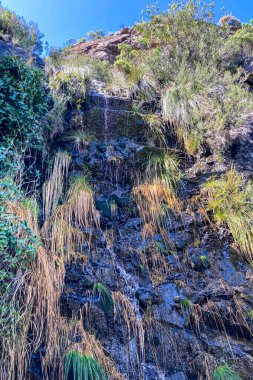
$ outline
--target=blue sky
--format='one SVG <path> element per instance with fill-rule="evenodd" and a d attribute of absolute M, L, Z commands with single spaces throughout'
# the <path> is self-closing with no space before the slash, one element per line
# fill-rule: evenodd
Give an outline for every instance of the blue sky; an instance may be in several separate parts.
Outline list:
<path fill-rule="evenodd" d="M 124 26 L 132 25 L 137 21 L 141 19 L 141 12 L 147 5 L 156 2 L 152 0 L 2 0 L 2 5 L 16 12 L 27 20 L 36 22 L 39 26 L 50 46 L 61 46 L 70 38 L 76 39 L 85 35 L 88 31 L 102 29 L 104 32 L 115 31 Z M 245 22 L 253 17 L 253 0 L 216 0 L 217 9 L 224 7 L 238 18 Z M 170 0 L 160 0 L 159 2 L 162 9 L 165 9 Z"/>

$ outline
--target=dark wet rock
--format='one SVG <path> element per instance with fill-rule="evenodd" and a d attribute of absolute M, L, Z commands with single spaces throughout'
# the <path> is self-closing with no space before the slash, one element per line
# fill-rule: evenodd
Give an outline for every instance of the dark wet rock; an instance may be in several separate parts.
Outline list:
<path fill-rule="evenodd" d="M 186 378 L 184 373 L 182 372 L 178 372 L 168 377 L 168 380 L 187 380 L 187 378 Z"/>
<path fill-rule="evenodd" d="M 181 291 L 177 289 L 177 286 L 173 283 L 167 284 L 159 286 L 159 290 L 161 301 L 159 305 L 154 306 L 153 311 L 154 309 L 154 317 L 157 321 L 164 322 L 180 327 L 184 327 L 183 326 L 185 322 L 185 318 L 179 314 L 175 307 L 176 303 L 175 298 L 181 294 Z"/>
<path fill-rule="evenodd" d="M 86 314 L 85 312 L 84 321 L 85 328 L 86 328 L 94 333 L 95 333 L 100 337 L 102 337 L 106 336 L 108 329 L 108 324 L 105 312 L 98 305 L 91 304 L 88 308 Z"/>
<path fill-rule="evenodd" d="M 139 302 L 141 308 L 145 310 L 146 308 L 151 306 L 155 304 L 159 304 L 161 301 L 161 299 L 157 293 L 151 290 L 143 288 L 141 288 L 136 292 L 136 296 Z"/>
<path fill-rule="evenodd" d="M 217 264 L 220 271 L 220 274 L 223 279 L 231 285 L 239 286 L 244 284 L 247 277 L 242 271 L 238 270 L 231 260 L 231 255 L 229 251 L 225 250 L 224 250 L 221 255 L 218 259 Z"/>
<path fill-rule="evenodd" d="M 172 243 L 177 249 L 182 250 L 184 249 L 191 243 L 192 239 L 191 235 L 188 233 L 184 231 L 177 231 L 179 232 L 170 233 L 170 235 L 169 236 Z"/>
<path fill-rule="evenodd" d="M 141 219 L 139 218 L 133 218 L 135 219 L 131 219 L 126 222 L 124 226 L 126 228 L 131 228 L 136 229 L 140 228 L 141 224 Z"/>
<path fill-rule="evenodd" d="M 95 204 L 97 209 L 100 211 L 102 216 L 104 217 L 111 218 L 112 214 L 111 205 L 108 199 L 97 199 Z"/>
<path fill-rule="evenodd" d="M 191 247 L 189 249 L 188 247 L 188 252 L 190 264 L 193 269 L 197 271 L 203 271 L 210 268 L 210 262 L 208 256 L 209 256 L 209 252 L 206 249 Z"/>
<path fill-rule="evenodd" d="M 227 300 L 231 299 L 235 294 L 238 294 L 243 292 L 243 288 L 241 287 L 235 286 L 231 286 L 228 284 L 224 282 L 221 281 L 217 283 L 213 282 L 210 282 L 204 289 L 197 293 L 194 297 L 194 303 L 200 303 L 205 302 L 209 299 L 216 300 L 221 300 L 219 299 Z"/>
<path fill-rule="evenodd" d="M 253 302 L 253 273 L 248 264 L 240 258 L 240 254 L 231 249 L 231 237 L 225 228 L 211 229 L 199 205 L 192 202 L 191 198 L 199 195 L 200 186 L 213 175 L 221 175 L 227 168 L 227 162 L 219 164 L 211 151 L 198 157 L 197 163 L 187 162 L 186 178 L 179 195 L 184 203 L 182 212 L 178 215 L 172 212 L 165 224 L 170 234 L 171 245 L 167 246 L 161 233 L 143 241 L 142 232 L 143 225 L 137 208 L 131 196 L 136 160 L 142 161 L 154 147 L 147 147 L 144 138 L 143 127 L 138 130 L 138 121 L 131 119 L 131 105 L 129 100 L 106 96 L 99 92 L 97 83 L 88 102 L 82 105 L 83 122 L 94 134 L 96 141 L 92 142 L 84 153 L 74 152 L 70 176 L 75 172 L 82 172 L 84 165 L 89 169 L 97 207 L 101 216 L 101 229 L 82 229 L 91 240 L 91 244 L 85 244 L 82 252 L 87 261 L 77 264 L 72 262 L 66 266 L 65 288 L 61 299 L 63 315 L 69 318 L 83 313 L 83 321 L 87 330 L 98 337 L 106 352 L 115 362 L 120 371 L 129 379 L 162 380 L 194 380 L 205 376 L 202 353 L 207 353 L 216 362 L 235 359 L 242 362 L 243 369 L 252 370 L 251 358 L 253 354 L 251 330 L 253 326 L 252 318 Z M 124 318 L 122 312 L 114 317 L 112 308 L 109 312 L 104 300 L 92 292 L 95 282 L 103 283 L 111 292 L 122 292 L 125 305 L 131 305 L 135 318 Z M 242 129 L 234 131 L 241 136 L 230 137 L 226 135 L 220 145 L 231 139 L 235 144 L 228 144 L 228 152 L 237 162 L 245 160 L 244 167 L 250 167 L 251 144 L 250 129 L 244 133 Z M 152 255 L 158 250 L 169 269 L 157 282 L 152 283 L 151 270 L 160 268 L 160 262 L 152 262 Z M 143 337 L 139 336 L 142 317 L 144 325 L 144 363 L 141 359 L 140 347 Z M 109 118 L 108 129 L 105 128 L 105 109 Z M 137 326 L 127 327 L 135 319 Z M 188 301 L 189 308 L 181 306 Z M 71 128 L 77 128 L 73 121 Z"/>

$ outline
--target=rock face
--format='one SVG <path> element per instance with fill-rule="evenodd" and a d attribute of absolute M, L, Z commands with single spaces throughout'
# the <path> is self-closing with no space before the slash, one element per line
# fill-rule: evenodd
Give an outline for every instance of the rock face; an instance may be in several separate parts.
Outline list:
<path fill-rule="evenodd" d="M 13 45 L 8 38 L 8 36 L 5 36 L 5 40 L 1 39 L 0 40 L 0 58 L 6 56 L 17 56 L 25 60 L 28 60 L 29 58 L 29 54 L 25 49 Z"/>
<path fill-rule="evenodd" d="M 112 35 L 107 36 L 102 38 L 87 42 L 83 42 L 75 44 L 71 49 L 73 51 L 82 54 L 87 54 L 101 59 L 102 60 L 107 60 L 111 63 L 114 63 L 116 57 L 119 53 L 118 45 L 122 43 L 127 43 L 133 46 L 137 44 L 133 29 L 131 28 L 125 28 L 120 31 Z"/>
<path fill-rule="evenodd" d="M 166 225 L 170 246 L 163 244 L 162 236 L 156 235 L 153 242 L 148 238 L 144 239 L 142 233 L 143 225 L 132 195 L 132 189 L 134 184 L 136 161 L 140 154 L 144 155 L 146 150 L 145 127 L 131 111 L 131 102 L 127 99 L 117 98 L 93 91 L 89 100 L 82 104 L 78 111 L 70 108 L 66 117 L 67 133 L 82 124 L 95 135 L 86 150 L 81 152 L 70 147 L 61 137 L 55 143 L 58 148 L 71 150 L 72 158 L 71 175 L 89 170 L 97 208 L 101 218 L 100 227 L 83 231 L 90 235 L 90 244 L 85 244 L 77 260 L 66 266 L 65 288 L 61 298 L 61 311 L 66 320 L 82 316 L 85 329 L 96 336 L 125 379 L 138 380 L 190 380 L 207 379 L 207 373 L 211 374 L 216 366 L 225 362 L 233 365 L 240 373 L 243 380 L 248 380 L 253 377 L 253 340 L 252 336 L 253 284 L 252 271 L 239 254 L 234 252 L 230 236 L 222 231 L 213 230 L 207 223 L 200 210 L 188 207 L 191 203 L 191 197 L 198 193 L 200 184 L 209 176 L 222 170 L 210 157 L 203 163 L 203 170 L 192 163 L 187 163 L 186 178 L 180 191 L 184 206 L 179 216 L 172 213 Z M 103 284 L 112 295 L 113 303 L 105 301 L 102 295 L 93 291 L 98 283 Z M 34 377 L 40 380 L 39 369 L 34 363 Z M 252 154 L 252 145 L 248 144 L 248 154 Z M 159 253 L 163 259 L 157 260 Z M 234 162 L 239 165 L 240 160 Z"/>
<path fill-rule="evenodd" d="M 5 36 L 0 36 L 0 60 L 2 57 L 9 56 L 15 56 L 20 58 L 24 60 L 24 61 L 28 61 L 28 60 L 34 65 L 38 67 L 43 68 L 44 66 L 44 62 L 42 58 L 37 55 L 33 55 L 31 56 L 27 50 L 15 45 L 11 42 L 11 36 L 7 35 L 3 35 Z"/>
<path fill-rule="evenodd" d="M 95 138 L 83 153 L 72 149 L 72 174 L 89 169 L 96 200 L 96 205 L 101 217 L 101 228 L 85 231 L 91 235 L 91 244 L 83 246 L 83 259 L 69 264 L 66 268 L 65 288 L 61 300 L 62 315 L 67 319 L 82 314 L 85 328 L 98 338 L 125 378 L 133 380 L 189 380 L 206 379 L 207 370 L 212 373 L 213 368 L 223 362 L 232 363 L 240 372 L 243 380 L 253 379 L 253 340 L 252 335 L 253 277 L 248 265 L 232 250 L 230 238 L 227 234 L 219 234 L 208 226 L 205 219 L 199 210 L 188 207 L 202 182 L 206 177 L 206 171 L 197 175 L 194 165 L 188 163 L 185 182 L 182 187 L 181 198 L 185 200 L 185 206 L 180 215 L 170 215 L 167 232 L 171 242 L 170 249 L 162 244 L 161 236 L 156 235 L 154 244 L 148 239 L 143 240 L 142 223 L 132 195 L 136 158 L 146 150 L 145 126 L 133 116 L 129 100 L 112 97 L 99 93 L 93 92 L 88 102 L 84 102 L 80 111 L 69 110 L 67 120 L 68 128 L 77 129 L 77 121 L 94 133 Z M 114 307 L 105 303 L 101 294 L 94 294 L 95 283 L 103 283 L 114 297 Z M 164 269 L 152 262 L 153 253 L 162 252 Z M 71 149 L 60 139 L 54 143 L 62 149 Z M 216 171 L 216 166 L 207 164 L 208 175 Z"/>

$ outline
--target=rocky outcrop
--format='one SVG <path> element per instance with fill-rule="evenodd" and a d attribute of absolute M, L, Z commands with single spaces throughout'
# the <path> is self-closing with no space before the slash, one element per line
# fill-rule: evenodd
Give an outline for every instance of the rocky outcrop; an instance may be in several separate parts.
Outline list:
<path fill-rule="evenodd" d="M 91 41 L 78 43 L 72 46 L 70 51 L 76 52 L 80 54 L 85 54 L 99 58 L 102 60 L 107 60 L 111 63 L 115 63 L 114 62 L 116 58 L 119 53 L 118 45 L 122 43 L 127 43 L 134 47 L 137 47 L 137 40 L 133 28 L 125 28 L 120 31 L 114 34 Z"/>
<path fill-rule="evenodd" d="M 0 36 L 0 60 L 2 57 L 9 56 L 15 56 L 20 58 L 24 60 L 24 61 L 28 61 L 28 60 L 34 65 L 38 67 L 43 68 L 44 66 L 44 62 L 42 58 L 37 55 L 32 55 L 25 49 L 19 46 L 13 44 L 11 36 L 7 35 L 2 35 L 4 36 Z"/>
<path fill-rule="evenodd" d="M 20 47 L 16 46 L 15 47 L 7 37 L 9 36 L 5 36 L 5 39 L 0 39 L 0 58 L 6 56 L 17 56 L 25 60 L 28 60 L 29 58 L 29 52 L 24 49 Z"/>

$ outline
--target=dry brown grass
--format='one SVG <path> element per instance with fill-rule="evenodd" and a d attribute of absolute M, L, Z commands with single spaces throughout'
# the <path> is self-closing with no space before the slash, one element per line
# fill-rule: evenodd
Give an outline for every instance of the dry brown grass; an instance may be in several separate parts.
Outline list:
<path fill-rule="evenodd" d="M 118 317 L 122 319 L 122 323 L 126 326 L 128 341 L 130 343 L 132 335 L 133 336 L 139 348 L 139 352 L 137 352 L 137 360 L 139 364 L 144 361 L 144 331 L 142 321 L 140 320 L 136 310 L 134 308 L 132 303 L 123 293 L 119 292 L 113 292 L 112 295 L 114 303 L 114 313 L 115 319 Z"/>
<path fill-rule="evenodd" d="M 69 168 L 71 161 L 71 157 L 66 153 L 60 152 L 56 154 L 54 164 L 53 170 L 51 174 L 49 179 L 44 183 L 43 188 L 43 203 L 44 219 L 46 219 L 52 215 L 56 208 L 63 191 L 64 181 L 67 177 Z"/>
<path fill-rule="evenodd" d="M 64 262 L 53 254 L 46 251 L 42 245 L 37 250 L 36 259 L 32 262 L 31 267 L 26 271 L 18 270 L 12 284 L 12 290 L 9 294 L 9 304 L 18 307 L 20 311 L 20 317 L 17 321 L 12 321 L 12 340 L 8 336 L 3 341 L 1 356 L 0 380 L 26 378 L 26 374 L 29 366 L 31 351 L 36 352 L 44 343 L 47 347 L 47 351 L 42 361 L 42 368 L 45 374 L 45 379 L 47 379 L 46 370 L 49 366 L 53 369 L 57 360 L 60 356 L 60 343 L 61 335 L 59 334 L 60 322 L 59 298 L 63 288 L 65 269 Z M 28 221 L 28 226 L 34 233 L 38 233 L 38 224 L 32 208 L 27 206 L 23 203 L 8 203 L 8 207 L 10 212 L 17 216 L 16 223 L 20 223 L 24 220 Z"/>
<path fill-rule="evenodd" d="M 94 197 L 92 191 L 88 185 L 85 177 L 77 177 L 71 185 L 68 193 L 66 202 L 64 204 L 57 207 L 55 213 L 48 219 L 46 221 L 43 227 L 43 236 L 46 241 L 46 245 L 51 252 L 63 255 L 66 254 L 68 258 L 73 257 L 76 253 L 81 251 L 82 246 L 85 241 L 85 235 L 81 230 L 82 227 L 88 229 L 94 226 L 99 227 L 99 214 L 94 205 Z"/>
<path fill-rule="evenodd" d="M 141 183 L 134 187 L 133 194 L 144 225 L 150 226 L 149 230 L 152 230 L 156 233 L 160 233 L 164 228 L 164 218 L 168 215 L 167 211 L 167 207 L 170 207 L 172 209 L 178 209 L 179 203 L 174 193 L 170 191 L 164 183 L 157 179 L 151 182 Z"/>
<path fill-rule="evenodd" d="M 84 355 L 90 356 L 96 359 L 103 369 L 107 376 L 109 380 L 124 380 L 125 378 L 120 374 L 111 358 L 106 354 L 100 342 L 96 338 L 95 336 L 88 333 L 84 330 L 82 317 L 78 320 L 74 320 L 70 323 L 66 323 L 64 328 L 66 341 L 65 342 L 65 353 L 73 349 L 76 350 Z M 64 359 L 65 355 L 62 356 L 60 371 L 60 379 L 64 379 Z M 77 343 L 75 337 L 78 337 L 78 341 Z"/>

